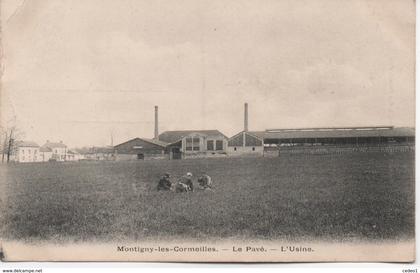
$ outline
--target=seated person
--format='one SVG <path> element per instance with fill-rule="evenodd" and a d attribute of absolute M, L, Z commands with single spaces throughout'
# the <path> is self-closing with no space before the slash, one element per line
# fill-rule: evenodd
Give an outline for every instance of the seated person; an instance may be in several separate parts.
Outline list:
<path fill-rule="evenodd" d="M 211 189 L 212 187 L 212 181 L 211 177 L 204 172 L 203 173 L 198 179 L 198 183 L 201 189 Z"/>
<path fill-rule="evenodd" d="M 179 193 L 182 192 L 187 192 L 189 191 L 189 187 L 187 185 L 180 182 L 179 182 L 175 184 L 175 192 Z"/>
<path fill-rule="evenodd" d="M 157 189 L 158 191 L 160 190 L 164 190 L 168 191 L 171 190 L 172 184 L 170 180 L 170 175 L 169 173 L 165 173 L 165 175 L 160 178 Z"/>
<path fill-rule="evenodd" d="M 188 189 L 188 191 L 193 191 L 192 173 L 188 172 L 186 175 L 182 176 L 179 183 L 182 184 L 186 185 Z"/>

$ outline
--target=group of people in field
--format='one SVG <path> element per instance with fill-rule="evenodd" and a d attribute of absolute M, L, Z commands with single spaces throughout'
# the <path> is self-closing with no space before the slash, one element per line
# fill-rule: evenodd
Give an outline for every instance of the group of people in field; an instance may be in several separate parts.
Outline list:
<path fill-rule="evenodd" d="M 212 190 L 212 180 L 210 176 L 205 173 L 203 173 L 198 177 L 197 181 L 197 185 L 195 188 L 193 181 L 193 175 L 190 171 L 187 174 L 182 176 L 178 181 L 174 183 L 171 181 L 171 177 L 169 173 L 165 173 L 160 179 L 158 183 L 157 190 L 160 191 L 164 191 L 187 192 L 191 192 L 198 188 L 200 190 Z"/>

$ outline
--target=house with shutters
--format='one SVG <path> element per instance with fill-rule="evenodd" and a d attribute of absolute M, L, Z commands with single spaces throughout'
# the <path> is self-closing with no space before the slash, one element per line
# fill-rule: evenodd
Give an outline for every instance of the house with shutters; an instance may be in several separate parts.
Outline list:
<path fill-rule="evenodd" d="M 23 163 L 30 162 L 37 162 L 41 161 L 40 156 L 40 146 L 36 143 L 32 141 L 20 141 L 16 142 L 15 147 L 12 153 L 12 161 L 17 162 Z"/>
<path fill-rule="evenodd" d="M 66 161 L 67 151 L 67 147 L 62 141 L 58 142 L 50 142 L 48 139 L 45 144 L 42 146 L 40 150 L 42 154 L 42 161 Z"/>
<path fill-rule="evenodd" d="M 48 162 L 48 161 L 52 160 L 53 155 L 53 151 L 52 149 L 48 147 L 43 146 L 41 147 L 40 148 L 40 161 L 44 162 Z"/>

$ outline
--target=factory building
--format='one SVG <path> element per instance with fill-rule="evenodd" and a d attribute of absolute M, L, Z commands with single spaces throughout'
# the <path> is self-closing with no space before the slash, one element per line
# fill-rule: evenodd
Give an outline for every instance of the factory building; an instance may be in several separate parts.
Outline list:
<path fill-rule="evenodd" d="M 115 160 L 137 160 L 158 159 L 162 159 L 166 158 L 165 152 L 165 148 L 167 144 L 153 139 L 139 138 L 135 138 L 115 146 L 114 147 L 114 154 Z"/>
<path fill-rule="evenodd" d="M 180 131 L 167 131 L 159 135 L 159 141 L 163 141 L 169 143 L 166 148 L 170 160 L 171 159 L 199 158 L 201 157 L 218 157 L 226 155 L 227 142 L 228 138 L 218 130 L 184 130 Z"/>
<path fill-rule="evenodd" d="M 138 137 L 127 141 L 114 147 L 114 155 L 116 160 L 132 160 L 155 159 L 183 159 L 188 158 L 211 157 L 226 156 L 227 137 L 218 130 L 188 130 L 166 131 L 159 135 L 158 124 L 158 107 L 155 106 L 154 138 L 152 139 Z"/>
<path fill-rule="evenodd" d="M 248 103 L 244 104 L 244 130 L 229 138 L 217 130 L 188 130 L 166 131 L 160 134 L 158 130 L 158 106 L 155 107 L 154 139 L 135 138 L 120 144 L 114 147 L 114 156 L 116 160 L 170 159 L 181 159 L 190 158 L 236 156 L 258 156 L 275 157 L 280 155 L 282 150 L 297 150 L 303 147 L 309 148 L 314 147 L 324 147 L 331 150 L 335 147 L 369 147 L 383 145 L 409 145 L 414 146 L 415 136 L 415 129 L 405 127 L 399 128 L 391 126 L 356 127 L 305 128 L 277 129 L 271 129 L 263 131 L 249 131 L 248 124 Z"/>
<path fill-rule="evenodd" d="M 381 126 L 379 127 L 354 127 L 332 128 L 311 128 L 289 129 L 273 129 L 260 132 L 260 135 L 263 135 L 266 144 L 274 144 L 280 146 L 323 145 L 365 145 L 386 144 L 409 143 L 414 143 L 415 132 L 414 128 L 410 128 L 404 127 L 396 128 L 392 126 Z"/>
<path fill-rule="evenodd" d="M 414 145 L 415 139 L 415 129 L 406 127 L 381 126 L 361 127 L 340 127 L 318 128 L 271 129 L 263 131 L 248 131 L 248 104 L 245 102 L 244 111 L 244 130 L 229 139 L 228 144 L 227 152 L 229 156 L 279 156 L 279 152 L 283 150 L 298 149 L 301 147 L 318 147 L 320 146 L 329 148 L 338 147 L 366 147 L 371 146 L 376 147 L 382 145 Z"/>
<path fill-rule="evenodd" d="M 118 145 L 114 146 L 114 154 L 115 160 L 136 160 L 159 159 L 163 159 L 168 158 L 166 151 L 167 142 L 159 141 L 158 136 L 158 106 L 154 106 L 154 139 L 144 138 L 138 137 L 127 141 Z"/>
<path fill-rule="evenodd" d="M 264 140 L 263 136 L 259 135 L 258 132 L 252 132 L 248 131 L 248 105 L 249 104 L 245 103 L 244 108 L 244 130 L 233 136 L 228 140 L 227 154 L 230 156 L 263 156 L 264 152 Z"/>
<path fill-rule="evenodd" d="M 264 156 L 277 156 L 283 152 L 305 150 L 310 151 L 315 148 L 320 151 L 326 152 L 329 150 L 350 147 L 354 149 L 373 149 L 380 150 L 380 147 L 414 146 L 415 136 L 415 129 L 404 127 L 381 126 L 377 127 L 353 127 L 331 128 L 272 129 L 256 133 L 264 139 Z"/>

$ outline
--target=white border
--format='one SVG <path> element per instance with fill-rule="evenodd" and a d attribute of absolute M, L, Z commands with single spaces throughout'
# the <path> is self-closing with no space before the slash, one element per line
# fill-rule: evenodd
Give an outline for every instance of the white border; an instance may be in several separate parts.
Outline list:
<path fill-rule="evenodd" d="M 197 273 L 197 268 L 202 272 L 208 272 L 216 269 L 219 272 L 239 272 L 244 273 L 256 271 L 273 272 L 278 272 L 280 268 L 282 272 L 356 272 L 367 272 L 371 273 L 378 272 L 399 272 L 404 273 L 404 269 L 416 269 L 420 273 L 419 260 L 419 254 L 416 250 L 416 262 L 412 264 L 382 263 L 293 263 L 265 264 L 214 264 L 195 263 L 191 264 L 181 263 L 81 263 L 54 263 L 50 262 L 46 263 L 8 263 L 0 262 L 0 273 L 3 273 L 5 269 L 9 269 L 13 270 L 18 269 L 42 269 L 42 273 L 57 272 L 87 272 L 91 273 L 102 272 L 137 272 L 141 271 L 154 272 L 188 273 L 191 272 Z M 419 61 L 420 49 L 418 45 L 419 29 L 416 27 L 416 65 Z M 419 229 L 419 205 L 416 197 L 416 234 L 420 234 Z M 416 196 L 419 196 L 418 176 L 419 164 L 419 160 L 416 160 Z M 416 66 L 416 105 L 420 105 L 419 97 L 417 93 L 417 84 L 420 74 Z M 416 159 L 419 145 L 419 138 L 416 136 Z M 419 118 L 416 110 L 416 128 L 419 128 Z M 419 4 L 416 0 L 416 15 L 418 14 L 420 10 Z M 416 240 L 416 245 L 419 246 L 419 238 L 417 235 Z M 419 22 L 417 16 L 416 17 L 416 26 Z"/>

